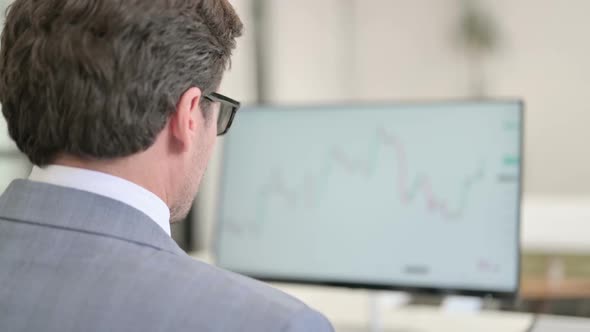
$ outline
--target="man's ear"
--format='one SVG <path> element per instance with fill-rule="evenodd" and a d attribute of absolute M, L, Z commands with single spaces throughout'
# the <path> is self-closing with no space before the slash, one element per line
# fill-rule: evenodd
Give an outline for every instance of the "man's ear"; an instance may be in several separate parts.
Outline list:
<path fill-rule="evenodd" d="M 182 94 L 177 104 L 175 113 L 170 118 L 170 128 L 173 139 L 178 143 L 182 150 L 187 150 L 194 140 L 194 136 L 198 128 L 202 127 L 198 122 L 203 121 L 202 116 L 195 116 L 200 114 L 200 103 L 202 96 L 202 91 L 196 87 L 192 87 Z"/>

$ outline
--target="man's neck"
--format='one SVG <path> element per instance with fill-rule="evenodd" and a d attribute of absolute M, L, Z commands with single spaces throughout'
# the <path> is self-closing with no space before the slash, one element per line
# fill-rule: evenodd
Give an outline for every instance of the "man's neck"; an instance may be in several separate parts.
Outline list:
<path fill-rule="evenodd" d="M 157 170 L 158 166 L 157 163 L 147 161 L 137 155 L 132 157 L 123 158 L 101 161 L 103 160 L 84 160 L 76 157 L 68 156 L 61 156 L 52 163 L 58 165 L 79 168 L 103 173 L 118 177 L 140 186 L 156 195 L 170 207 L 170 199 L 167 194 L 166 185 L 166 181 L 160 176 L 154 176 L 154 174 L 164 174 Z"/>

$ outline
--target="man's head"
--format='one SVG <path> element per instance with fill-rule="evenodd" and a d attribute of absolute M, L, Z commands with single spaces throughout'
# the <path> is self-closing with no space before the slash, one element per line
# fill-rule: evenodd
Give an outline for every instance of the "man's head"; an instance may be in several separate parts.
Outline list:
<path fill-rule="evenodd" d="M 182 214 L 195 193 L 215 142 L 217 105 L 204 97 L 217 90 L 235 45 L 235 38 L 241 34 L 242 25 L 228 0 L 17 0 L 9 7 L 0 50 L 0 99 L 11 137 L 34 164 L 42 166 L 65 159 L 91 165 L 124 165 L 131 170 L 139 162 L 153 162 L 158 173 L 150 176 L 166 178 L 175 185 L 164 194 L 174 214 Z"/>

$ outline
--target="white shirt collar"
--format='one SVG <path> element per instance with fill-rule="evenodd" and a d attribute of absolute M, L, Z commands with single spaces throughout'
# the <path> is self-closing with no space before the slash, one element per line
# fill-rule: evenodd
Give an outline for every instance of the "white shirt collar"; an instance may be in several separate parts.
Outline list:
<path fill-rule="evenodd" d="M 52 165 L 42 168 L 35 166 L 32 171 L 29 180 L 37 182 L 41 182 L 75 189 L 89 192 L 119 201 L 136 209 L 142 212 L 155 222 L 169 235 L 171 234 L 170 225 L 170 211 L 167 205 L 156 195 L 142 187 L 124 179 L 104 173 L 78 168 L 55 165 Z"/>

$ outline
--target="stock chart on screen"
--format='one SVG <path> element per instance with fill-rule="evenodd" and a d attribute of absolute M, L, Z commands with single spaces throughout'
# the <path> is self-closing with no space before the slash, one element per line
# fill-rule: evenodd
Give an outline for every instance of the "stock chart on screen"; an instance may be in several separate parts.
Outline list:
<path fill-rule="evenodd" d="M 223 173 L 220 191 L 216 250 L 218 265 L 246 274 L 269 279 L 352 284 L 499 292 L 514 293 L 518 284 L 518 249 L 521 178 L 522 106 L 520 102 L 457 102 L 368 106 L 280 107 L 253 107 L 240 113 L 224 147 Z"/>

